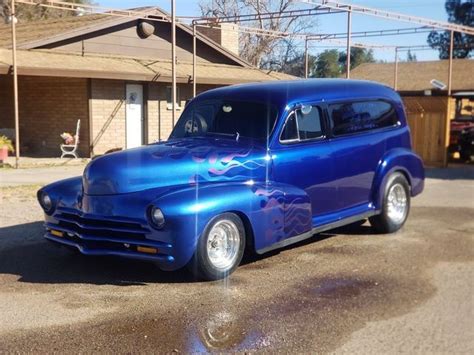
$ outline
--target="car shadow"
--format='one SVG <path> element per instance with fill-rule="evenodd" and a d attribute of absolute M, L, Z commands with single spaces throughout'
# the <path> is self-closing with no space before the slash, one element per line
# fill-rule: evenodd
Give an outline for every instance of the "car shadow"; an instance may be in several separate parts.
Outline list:
<path fill-rule="evenodd" d="M 43 238 L 44 229 L 42 221 L 34 222 L 0 228 L 0 275 L 15 275 L 19 276 L 18 282 L 51 284 L 74 283 L 85 283 L 89 284 L 126 286 L 145 285 L 149 283 L 188 283 L 196 281 L 188 270 L 184 269 L 172 272 L 161 271 L 152 263 L 115 257 L 86 256 L 49 242 Z M 340 234 L 357 235 L 363 235 L 372 234 L 370 227 L 363 225 L 351 225 L 315 235 L 313 237 L 290 246 L 261 255 L 253 253 L 246 254 L 242 262 L 243 265 L 252 263 L 272 257 L 282 251 L 297 248 L 311 243 L 315 243 Z"/>
<path fill-rule="evenodd" d="M 85 283 L 101 285 L 115 285 L 122 286 L 145 285 L 149 283 L 186 283 L 194 281 L 190 274 L 183 270 L 172 272 L 165 272 L 160 270 L 152 263 L 114 257 L 86 256 L 49 242 L 43 238 L 44 229 L 42 221 L 0 228 L 0 275 L 4 274 L 19 275 L 19 282 L 42 283 Z"/>
<path fill-rule="evenodd" d="M 283 251 L 290 250 L 302 247 L 311 244 L 320 242 L 326 239 L 332 238 L 341 235 L 363 236 L 366 235 L 368 236 L 373 235 L 378 233 L 367 223 L 362 224 L 361 221 L 341 227 L 326 231 L 321 233 L 315 234 L 309 238 L 283 248 L 271 251 L 261 255 L 254 253 L 249 253 L 245 255 L 241 263 L 243 265 L 250 264 L 276 255 Z"/>

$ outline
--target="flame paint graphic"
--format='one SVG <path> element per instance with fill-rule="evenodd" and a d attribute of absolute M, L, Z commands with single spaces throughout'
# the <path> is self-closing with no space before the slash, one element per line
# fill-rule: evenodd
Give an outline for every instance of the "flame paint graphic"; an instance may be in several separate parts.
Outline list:
<path fill-rule="evenodd" d="M 255 195 L 261 197 L 261 203 L 262 209 L 267 216 L 269 224 L 266 230 L 265 237 L 269 242 L 274 242 L 307 232 L 311 227 L 311 219 L 310 206 L 309 202 L 300 197 L 296 197 L 290 201 L 286 201 L 285 193 L 281 190 L 273 187 L 266 189 L 262 187 L 257 187 L 254 191 Z"/>

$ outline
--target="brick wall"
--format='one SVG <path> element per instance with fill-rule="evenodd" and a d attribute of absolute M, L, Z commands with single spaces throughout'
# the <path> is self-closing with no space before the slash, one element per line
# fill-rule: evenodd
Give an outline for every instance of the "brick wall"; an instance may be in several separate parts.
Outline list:
<path fill-rule="evenodd" d="M 0 129 L 5 128 L 14 128 L 13 98 L 13 76 L 0 75 Z"/>
<path fill-rule="evenodd" d="M 91 83 L 91 108 L 90 108 L 92 123 L 92 142 L 94 154 L 102 154 L 108 150 L 118 148 L 125 148 L 126 139 L 125 104 L 125 82 L 114 80 L 97 80 L 93 79 Z"/>
<path fill-rule="evenodd" d="M 198 31 L 211 39 L 222 46 L 235 54 L 239 55 L 239 32 L 237 24 L 227 23 L 222 23 L 213 27 L 198 27 Z"/>
<path fill-rule="evenodd" d="M 93 144 L 94 154 L 102 154 L 111 149 L 126 147 L 126 111 L 125 94 L 126 82 L 117 80 L 91 80 L 91 91 L 90 110 L 92 121 L 92 136 L 89 140 L 89 120 L 88 83 L 87 79 L 56 78 L 46 77 L 22 77 L 19 82 L 20 106 L 20 132 L 23 149 L 21 155 L 48 156 L 55 157 L 60 155 L 59 145 L 63 142 L 59 135 L 65 131 L 75 134 L 77 120 L 81 119 L 80 141 L 79 152 L 82 157 L 89 157 L 89 144 Z M 172 130 L 172 113 L 167 104 L 166 91 L 167 83 L 148 83 L 147 116 L 148 114 L 147 142 L 151 143 L 159 139 L 167 140 Z M 14 128 L 12 89 L 12 80 L 10 76 L 0 76 L 0 128 Z M 179 92 L 178 98 L 181 109 L 177 111 L 176 120 L 178 120 L 187 99 L 192 98 L 192 84 L 178 84 Z M 216 87 L 208 85 L 198 85 L 198 93 Z"/>
<path fill-rule="evenodd" d="M 63 142 L 59 135 L 65 131 L 75 135 L 77 120 L 81 119 L 79 154 L 87 157 L 89 140 L 87 85 L 87 79 L 19 76 L 19 106 L 21 154 L 37 156 L 60 156 L 59 145 Z M 12 78 L 8 76 L 0 76 L 0 128 L 14 128 L 12 88 Z"/>

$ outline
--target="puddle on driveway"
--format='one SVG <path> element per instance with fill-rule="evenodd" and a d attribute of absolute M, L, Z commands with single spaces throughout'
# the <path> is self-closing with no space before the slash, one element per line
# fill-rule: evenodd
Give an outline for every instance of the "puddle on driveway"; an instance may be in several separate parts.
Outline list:
<path fill-rule="evenodd" d="M 319 297 L 328 298 L 345 298 L 354 297 L 359 295 L 363 292 L 369 289 L 378 285 L 378 282 L 361 280 L 353 279 L 339 279 L 337 278 L 333 279 L 329 278 L 327 279 L 323 279 L 317 282 L 317 286 L 313 290 L 314 294 Z"/>

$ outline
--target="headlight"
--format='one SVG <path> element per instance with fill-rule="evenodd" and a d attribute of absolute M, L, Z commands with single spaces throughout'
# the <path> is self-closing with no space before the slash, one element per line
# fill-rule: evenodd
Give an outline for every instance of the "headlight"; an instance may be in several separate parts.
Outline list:
<path fill-rule="evenodd" d="M 53 207 L 53 203 L 50 197 L 46 192 L 42 191 L 41 190 L 38 194 L 38 199 L 41 206 L 44 210 L 46 213 L 50 213 L 52 211 Z"/>
<path fill-rule="evenodd" d="M 156 207 L 152 207 L 150 210 L 150 219 L 152 223 L 156 228 L 160 229 L 164 227 L 165 223 L 165 218 L 163 213 L 160 209 Z"/>

